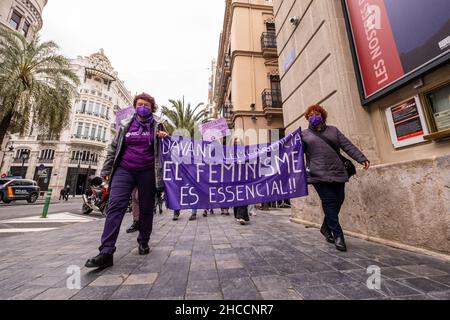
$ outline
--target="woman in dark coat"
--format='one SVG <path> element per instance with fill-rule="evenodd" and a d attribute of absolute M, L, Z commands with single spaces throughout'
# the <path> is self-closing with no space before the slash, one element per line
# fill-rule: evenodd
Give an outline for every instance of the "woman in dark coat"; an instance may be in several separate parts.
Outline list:
<path fill-rule="evenodd" d="M 156 191 L 163 188 L 162 171 L 160 160 L 159 139 L 168 136 L 162 130 L 162 126 L 157 117 L 152 111 L 155 107 L 155 101 L 153 97 L 145 93 L 135 97 L 134 101 L 135 115 L 122 122 L 117 135 L 111 145 L 101 173 L 103 179 L 110 181 L 110 190 L 109 207 L 99 250 L 100 254 L 86 262 L 86 268 L 105 268 L 113 265 L 113 256 L 122 221 L 127 209 L 132 192 L 137 187 L 139 194 L 140 221 L 139 225 L 138 250 L 140 255 L 145 255 L 150 253 L 149 243 L 153 222 L 153 211 Z"/>
<path fill-rule="evenodd" d="M 305 130 L 302 135 L 305 150 L 308 178 L 308 183 L 313 185 L 321 200 L 323 209 L 325 216 L 321 231 L 328 242 L 333 243 L 339 251 L 347 251 L 343 230 L 339 222 L 339 214 L 342 206 L 345 200 L 345 184 L 349 181 L 349 177 L 343 163 L 336 150 L 342 150 L 361 165 L 367 170 L 370 166 L 370 162 L 362 152 L 354 145 L 335 127 L 326 125 L 327 115 L 326 110 L 317 104 L 308 108 L 305 113 L 305 117 L 309 122 L 309 129 Z"/>

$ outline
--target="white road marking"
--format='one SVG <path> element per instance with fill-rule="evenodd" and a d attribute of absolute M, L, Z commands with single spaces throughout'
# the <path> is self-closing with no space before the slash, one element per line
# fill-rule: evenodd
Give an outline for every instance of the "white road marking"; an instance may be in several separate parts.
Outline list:
<path fill-rule="evenodd" d="M 0 229 L 0 234 L 3 233 L 25 233 L 38 232 L 42 232 L 56 230 L 56 228 L 15 228 L 13 229 Z"/>
<path fill-rule="evenodd" d="M 33 223 L 78 223 L 94 221 L 98 220 L 98 218 L 90 217 L 84 217 L 73 214 L 66 212 L 63 213 L 51 214 L 45 219 L 39 216 L 27 217 L 23 218 L 6 220 L 0 221 L 0 223 L 8 224 L 8 223 L 12 224 Z"/>

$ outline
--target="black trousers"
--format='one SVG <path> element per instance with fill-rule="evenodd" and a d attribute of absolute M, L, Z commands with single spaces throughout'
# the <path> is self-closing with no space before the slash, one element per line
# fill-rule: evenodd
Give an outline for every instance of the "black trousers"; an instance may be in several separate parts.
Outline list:
<path fill-rule="evenodd" d="M 344 235 L 342 228 L 339 222 L 339 216 L 341 208 L 345 200 L 345 183 L 317 183 L 313 185 L 320 197 L 325 217 L 323 223 L 323 227 L 328 229 L 333 233 L 334 237 L 343 237 Z"/>
<path fill-rule="evenodd" d="M 235 218 L 238 219 L 243 219 L 247 222 L 249 222 L 250 221 L 248 211 L 248 206 L 242 206 L 240 207 L 234 207 L 233 209 Z"/>

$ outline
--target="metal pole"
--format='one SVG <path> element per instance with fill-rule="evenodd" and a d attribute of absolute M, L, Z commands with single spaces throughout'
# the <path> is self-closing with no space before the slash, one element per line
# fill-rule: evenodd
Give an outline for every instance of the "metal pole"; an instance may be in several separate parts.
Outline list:
<path fill-rule="evenodd" d="M 49 207 L 51 199 L 53 189 L 49 189 L 47 193 L 43 210 L 41 218 L 46 219 L 48 214 Z"/>

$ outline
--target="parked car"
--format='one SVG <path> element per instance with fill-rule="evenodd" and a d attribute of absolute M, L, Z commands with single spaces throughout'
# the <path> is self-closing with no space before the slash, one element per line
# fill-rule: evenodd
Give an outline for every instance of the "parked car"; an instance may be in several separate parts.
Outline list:
<path fill-rule="evenodd" d="M 40 187 L 38 186 L 36 181 L 23 179 L 7 178 L 2 178 L 0 181 L 0 201 L 3 201 L 5 203 L 10 203 L 13 201 L 21 200 L 25 200 L 29 203 L 35 203 L 39 197 L 40 193 Z"/>

